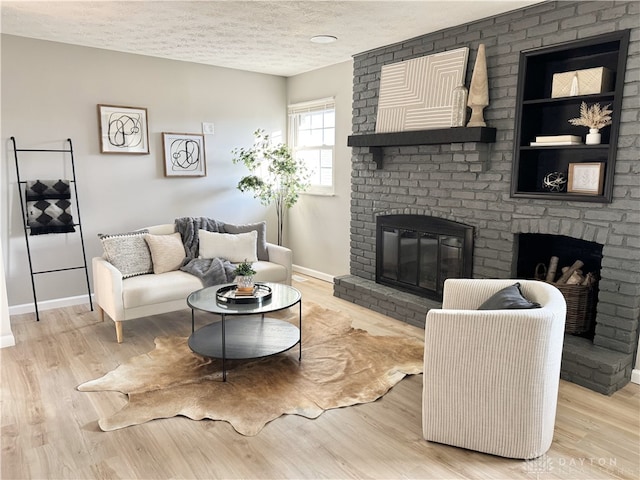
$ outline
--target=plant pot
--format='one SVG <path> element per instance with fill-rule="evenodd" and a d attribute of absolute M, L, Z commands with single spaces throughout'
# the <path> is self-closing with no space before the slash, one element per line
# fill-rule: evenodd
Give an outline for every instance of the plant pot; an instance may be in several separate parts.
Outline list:
<path fill-rule="evenodd" d="M 247 276 L 238 275 L 236 278 L 237 287 L 238 291 L 243 292 L 252 292 L 255 284 L 253 276 Z"/>
<path fill-rule="evenodd" d="M 585 143 L 589 145 L 596 145 L 601 143 L 601 134 L 600 134 L 598 129 L 592 128 L 591 128 L 586 136 L 586 141 Z"/>

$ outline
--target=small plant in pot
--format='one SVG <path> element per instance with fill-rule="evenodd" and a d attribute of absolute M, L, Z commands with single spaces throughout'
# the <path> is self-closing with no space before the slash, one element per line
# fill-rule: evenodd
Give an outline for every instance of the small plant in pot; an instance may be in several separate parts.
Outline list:
<path fill-rule="evenodd" d="M 246 260 L 238 264 L 234 271 L 235 275 L 236 275 L 237 289 L 238 292 L 247 294 L 253 293 L 254 283 L 253 277 L 257 273 L 252 267 L 252 263 Z"/>
<path fill-rule="evenodd" d="M 609 109 L 610 105 L 603 107 L 598 103 L 589 106 L 583 101 L 580 108 L 580 117 L 570 119 L 569 123 L 575 126 L 583 126 L 589 128 L 589 132 L 586 137 L 586 144 L 600 144 L 601 138 L 599 130 L 604 127 L 610 125 L 612 121 L 611 116 L 612 110 Z"/>

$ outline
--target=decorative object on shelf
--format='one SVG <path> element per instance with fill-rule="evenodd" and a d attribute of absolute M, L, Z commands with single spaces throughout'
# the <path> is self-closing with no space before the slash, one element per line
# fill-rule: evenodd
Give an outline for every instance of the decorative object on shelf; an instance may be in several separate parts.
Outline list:
<path fill-rule="evenodd" d="M 569 163 L 568 185 L 567 192 L 574 193 L 596 195 L 600 195 L 602 192 L 604 173 L 604 163 L 600 162 L 587 162 L 583 163 Z"/>
<path fill-rule="evenodd" d="M 530 143 L 530 146 L 557 146 L 574 145 L 578 145 L 582 144 L 582 139 L 580 136 L 572 135 L 553 135 L 549 136 L 536 136 L 535 141 Z"/>
<path fill-rule="evenodd" d="M 243 163 L 251 173 L 242 177 L 237 185 L 238 189 L 243 192 L 248 190 L 254 192 L 254 198 L 259 198 L 261 203 L 266 207 L 275 202 L 278 226 L 277 244 L 282 246 L 284 217 L 285 212 L 297 202 L 300 193 L 308 188 L 310 174 L 305 164 L 301 161 L 294 158 L 288 146 L 284 144 L 272 144 L 269 137 L 262 128 L 254 131 L 255 143 L 251 148 L 237 148 L 232 151 L 233 156 L 233 163 Z"/>
<path fill-rule="evenodd" d="M 611 116 L 612 110 L 609 109 L 610 105 L 603 107 L 598 103 L 587 106 L 586 102 L 582 102 L 580 109 L 580 117 L 570 119 L 569 123 L 575 126 L 584 126 L 589 128 L 589 132 L 586 137 L 586 144 L 600 144 L 601 138 L 600 129 L 611 124 L 612 121 Z"/>
<path fill-rule="evenodd" d="M 556 98 L 572 96 L 602 93 L 611 89 L 613 77 L 612 71 L 607 68 L 601 67 L 557 73 L 553 75 L 551 98 Z"/>
<path fill-rule="evenodd" d="M 454 89 L 452 93 L 451 127 L 464 127 L 466 120 L 467 109 L 468 89 L 464 85 L 460 85 Z"/>
<path fill-rule="evenodd" d="M 98 104 L 98 110 L 100 130 L 101 153 L 142 154 L 149 154 L 147 109 L 145 108 L 104 105 Z"/>
<path fill-rule="evenodd" d="M 238 264 L 234 271 L 236 281 L 237 285 L 236 294 L 243 295 L 252 295 L 254 290 L 254 276 L 256 272 L 252 267 L 252 263 L 245 260 L 245 261 Z"/>
<path fill-rule="evenodd" d="M 170 177 L 187 177 L 206 176 L 206 166 L 204 142 L 204 134 L 192 134 L 170 133 L 163 132 L 164 162 L 164 168 L 165 176 Z"/>
<path fill-rule="evenodd" d="M 470 119 L 466 127 L 486 126 L 483 116 L 483 109 L 489 105 L 488 80 L 486 60 L 485 45 L 480 43 L 478 50 L 473 72 L 469 91 L 468 104 L 472 111 Z"/>
<path fill-rule="evenodd" d="M 456 85 L 464 85 L 469 47 L 460 48 L 405 61 L 382 66 L 381 73 L 376 125 L 375 129 L 376 133 L 407 131 L 450 127 L 452 103 L 452 92 Z"/>
<path fill-rule="evenodd" d="M 544 177 L 543 182 L 543 188 L 550 192 L 562 192 L 566 188 L 567 180 L 566 174 L 562 172 L 550 172 Z"/>

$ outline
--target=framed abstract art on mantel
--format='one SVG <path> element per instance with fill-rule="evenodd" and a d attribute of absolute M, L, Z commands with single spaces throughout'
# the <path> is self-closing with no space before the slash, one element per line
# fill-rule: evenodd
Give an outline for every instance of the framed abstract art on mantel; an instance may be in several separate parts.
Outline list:
<path fill-rule="evenodd" d="M 100 132 L 101 153 L 134 154 L 149 154 L 148 127 L 147 109 L 145 108 L 105 105 L 99 104 L 98 109 Z"/>
<path fill-rule="evenodd" d="M 163 139 L 164 163 L 165 176 L 170 177 L 187 177 L 206 176 L 206 164 L 204 142 L 204 135 L 200 134 L 176 133 L 171 133 L 163 132 Z"/>

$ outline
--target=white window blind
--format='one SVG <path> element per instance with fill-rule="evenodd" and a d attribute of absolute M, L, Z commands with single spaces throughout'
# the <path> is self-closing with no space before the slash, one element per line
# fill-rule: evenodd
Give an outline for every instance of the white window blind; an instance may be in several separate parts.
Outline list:
<path fill-rule="evenodd" d="M 333 194 L 334 178 L 335 115 L 335 98 L 325 98 L 319 100 L 289 105 L 288 109 L 290 130 L 289 143 L 296 159 L 303 161 L 311 172 L 309 193 Z"/>

